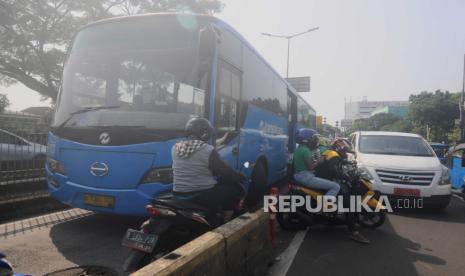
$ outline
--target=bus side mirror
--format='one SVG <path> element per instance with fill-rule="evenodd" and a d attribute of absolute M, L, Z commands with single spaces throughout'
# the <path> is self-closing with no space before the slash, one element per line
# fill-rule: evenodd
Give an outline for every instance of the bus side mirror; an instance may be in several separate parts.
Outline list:
<path fill-rule="evenodd" d="M 219 40 L 220 35 L 219 30 L 215 28 L 213 24 L 208 24 L 199 31 L 199 40 L 198 47 L 199 55 L 200 57 L 209 59 L 213 58 L 214 52 L 215 52 L 216 44 L 220 42 L 220 38 Z"/>

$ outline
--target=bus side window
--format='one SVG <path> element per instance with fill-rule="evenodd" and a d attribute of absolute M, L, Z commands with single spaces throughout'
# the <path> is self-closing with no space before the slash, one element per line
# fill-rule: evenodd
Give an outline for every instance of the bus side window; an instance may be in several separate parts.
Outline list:
<path fill-rule="evenodd" d="M 226 64 L 222 64 L 219 68 L 218 82 L 216 100 L 216 107 L 215 118 L 217 134 L 216 146 L 220 147 L 226 145 L 231 139 L 235 137 L 236 129 L 237 131 L 240 92 L 241 82 L 240 76 L 238 72 Z"/>

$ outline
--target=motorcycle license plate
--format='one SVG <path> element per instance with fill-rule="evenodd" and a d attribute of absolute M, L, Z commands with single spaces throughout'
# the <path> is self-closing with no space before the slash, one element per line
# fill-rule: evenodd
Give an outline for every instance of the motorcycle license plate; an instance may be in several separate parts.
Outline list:
<path fill-rule="evenodd" d="M 420 191 L 419 189 L 415 189 L 399 188 L 394 188 L 394 195 L 405 196 L 410 196 L 419 197 L 421 196 Z"/>
<path fill-rule="evenodd" d="M 128 229 L 123 239 L 122 244 L 124 246 L 137 250 L 145 252 L 150 253 L 152 252 L 155 246 L 159 236 L 151 234 L 147 234 L 143 232 L 132 229 Z"/>

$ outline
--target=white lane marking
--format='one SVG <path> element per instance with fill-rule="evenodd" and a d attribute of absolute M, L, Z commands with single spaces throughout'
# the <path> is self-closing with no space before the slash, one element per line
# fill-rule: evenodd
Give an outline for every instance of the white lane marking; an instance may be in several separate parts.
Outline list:
<path fill-rule="evenodd" d="M 459 199 L 464 202 L 465 202 L 464 198 L 458 195 L 454 194 L 453 193 L 453 197 L 455 197 Z"/>
<path fill-rule="evenodd" d="M 296 234 L 288 247 L 279 257 L 281 259 L 272 265 L 266 276 L 281 276 L 286 275 L 300 247 L 303 242 L 306 235 L 308 231 L 308 227 L 306 230 L 300 231 Z"/>

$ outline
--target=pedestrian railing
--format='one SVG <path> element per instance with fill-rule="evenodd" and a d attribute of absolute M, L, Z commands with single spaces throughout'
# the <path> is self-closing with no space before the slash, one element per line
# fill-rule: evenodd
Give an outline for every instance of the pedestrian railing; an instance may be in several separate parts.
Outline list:
<path fill-rule="evenodd" d="M 11 184 L 37 181 L 44 178 L 45 174 L 46 145 L 47 141 L 47 133 L 29 134 L 14 133 L 0 129 L 0 185 L 7 185 Z"/>

